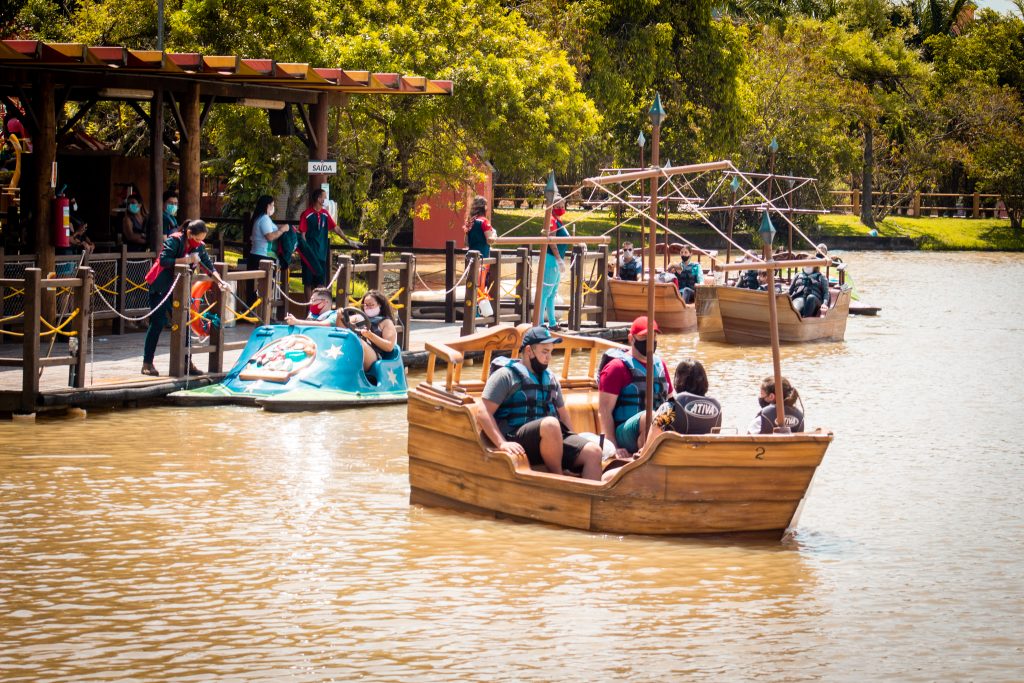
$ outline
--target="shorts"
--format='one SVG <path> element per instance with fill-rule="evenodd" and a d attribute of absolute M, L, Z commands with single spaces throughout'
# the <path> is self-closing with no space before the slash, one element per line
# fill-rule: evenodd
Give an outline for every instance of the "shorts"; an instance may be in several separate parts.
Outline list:
<path fill-rule="evenodd" d="M 640 431 L 640 420 L 646 411 L 640 411 L 615 428 L 615 441 L 618 447 L 627 450 L 630 454 L 635 453 L 638 449 L 638 442 Z"/>
<path fill-rule="evenodd" d="M 519 443 L 524 449 L 531 465 L 543 465 L 544 461 L 541 455 L 540 446 L 540 426 L 544 417 L 525 424 L 516 431 L 506 435 L 507 439 Z M 578 471 L 583 467 L 576 464 L 580 452 L 591 442 L 585 438 L 568 430 L 565 425 L 561 425 L 563 443 L 562 456 L 562 470 Z"/>

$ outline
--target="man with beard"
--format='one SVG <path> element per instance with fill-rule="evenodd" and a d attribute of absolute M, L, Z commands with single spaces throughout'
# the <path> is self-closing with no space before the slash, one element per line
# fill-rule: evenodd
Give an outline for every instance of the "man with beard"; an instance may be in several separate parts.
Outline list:
<path fill-rule="evenodd" d="M 597 480 L 601 478 L 602 451 L 596 444 L 574 433 L 557 378 L 548 369 L 554 344 L 562 342 L 543 327 L 533 327 L 524 334 L 522 342 L 521 359 L 496 359 L 495 364 L 501 366 L 489 376 L 481 397 L 485 410 L 479 416 L 483 431 L 499 449 L 513 456 L 526 455 L 531 465 L 544 465 L 553 474 L 580 473 L 583 478 Z"/>
<path fill-rule="evenodd" d="M 645 417 L 646 376 L 648 368 L 648 355 L 653 356 L 655 363 L 655 374 L 653 384 L 654 406 L 660 406 L 673 392 L 665 363 L 654 353 L 657 347 L 656 336 L 659 329 L 655 321 L 649 334 L 647 316 L 640 316 L 632 324 L 628 337 L 631 349 L 627 352 L 608 353 L 611 359 L 601 369 L 599 379 L 599 414 L 601 430 L 608 437 L 612 438 L 619 457 L 628 457 L 636 452 L 643 443 L 643 437 L 648 432 Z"/>

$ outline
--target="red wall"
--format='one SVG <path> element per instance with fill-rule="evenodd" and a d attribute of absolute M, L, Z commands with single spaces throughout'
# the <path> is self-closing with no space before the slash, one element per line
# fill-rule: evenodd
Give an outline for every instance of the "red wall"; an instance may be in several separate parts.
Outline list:
<path fill-rule="evenodd" d="M 432 248 L 443 249 L 447 240 L 454 240 L 457 248 L 463 248 L 465 244 L 463 228 L 467 217 L 468 205 L 474 194 L 486 197 L 490 208 L 493 198 L 493 172 L 489 166 L 485 164 L 477 168 L 485 174 L 485 179 L 477 184 L 473 191 L 444 188 L 435 195 L 417 201 L 415 212 L 417 216 L 424 205 L 430 205 L 429 219 L 414 218 L 413 246 L 417 248 Z"/>

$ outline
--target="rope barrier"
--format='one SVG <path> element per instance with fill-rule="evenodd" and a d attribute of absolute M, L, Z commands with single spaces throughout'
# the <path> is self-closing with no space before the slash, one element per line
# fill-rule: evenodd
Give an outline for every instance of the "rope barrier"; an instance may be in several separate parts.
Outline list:
<path fill-rule="evenodd" d="M 0 324 L 14 320 L 23 317 L 24 311 L 6 317 L 0 318 Z"/>
<path fill-rule="evenodd" d="M 229 309 L 232 314 L 237 318 L 245 321 L 254 323 L 261 322 L 260 319 L 254 316 L 250 316 L 249 314 L 262 303 L 262 299 L 258 297 L 254 303 L 243 312 L 241 313 L 233 309 Z"/>
<path fill-rule="evenodd" d="M 441 292 L 445 295 L 454 292 L 458 287 L 462 285 L 469 273 L 469 269 L 467 267 L 463 272 L 458 281 L 450 288 Z M 435 293 L 440 290 L 432 290 L 423 280 L 417 271 L 416 275 L 420 282 L 428 292 L 429 291 Z"/>
<path fill-rule="evenodd" d="M 152 316 L 155 311 L 163 306 L 172 295 L 177 284 L 181 276 L 181 273 L 177 274 L 168 291 L 162 300 L 147 313 L 139 317 L 133 317 L 127 316 L 118 311 L 103 295 L 99 290 L 94 291 L 102 303 L 111 311 L 124 320 L 130 322 L 141 322 Z"/>
<path fill-rule="evenodd" d="M 58 334 L 62 336 L 70 337 L 77 336 L 77 331 L 65 332 L 62 330 L 80 313 L 80 309 L 76 308 L 59 326 L 55 326 L 50 323 L 40 315 L 40 322 L 48 328 L 48 331 L 40 333 L 40 338 Z"/>

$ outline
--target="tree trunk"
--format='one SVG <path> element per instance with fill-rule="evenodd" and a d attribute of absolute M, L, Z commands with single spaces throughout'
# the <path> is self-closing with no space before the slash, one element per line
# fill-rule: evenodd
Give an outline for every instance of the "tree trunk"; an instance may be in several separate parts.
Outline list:
<path fill-rule="evenodd" d="M 867 124 L 864 129 L 864 142 L 862 188 L 861 213 L 861 222 L 870 228 L 876 227 L 873 211 L 873 164 L 874 160 L 873 137 L 873 128 Z"/>

